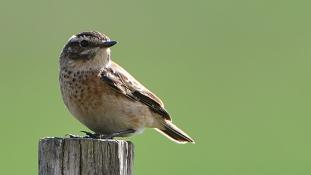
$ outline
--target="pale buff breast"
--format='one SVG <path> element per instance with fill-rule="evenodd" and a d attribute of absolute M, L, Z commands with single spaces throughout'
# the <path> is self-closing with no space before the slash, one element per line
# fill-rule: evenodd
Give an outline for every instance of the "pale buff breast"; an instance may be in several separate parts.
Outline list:
<path fill-rule="evenodd" d="M 136 101 L 134 101 L 119 93 L 113 89 L 98 77 L 97 72 L 92 71 L 74 72 L 66 70 L 62 70 L 60 74 L 60 83 L 64 102 L 69 110 L 81 123 L 85 124 L 88 128 L 97 133 L 109 134 L 110 133 L 121 131 L 129 129 L 141 130 L 145 127 L 153 127 L 156 125 L 154 115 L 147 106 Z"/>

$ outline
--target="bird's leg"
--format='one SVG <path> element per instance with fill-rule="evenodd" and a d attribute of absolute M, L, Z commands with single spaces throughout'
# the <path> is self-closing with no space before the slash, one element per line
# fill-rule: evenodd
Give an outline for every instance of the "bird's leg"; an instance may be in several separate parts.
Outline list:
<path fill-rule="evenodd" d="M 67 137 L 71 138 L 80 138 L 80 136 L 72 134 L 66 134 L 65 137 L 69 136 Z"/>
<path fill-rule="evenodd" d="M 81 131 L 81 132 L 86 134 L 87 135 L 83 138 L 91 138 L 96 139 L 100 137 L 100 134 L 88 132 L 89 131 Z"/>
<path fill-rule="evenodd" d="M 128 134 L 134 133 L 137 131 L 133 129 L 126 129 L 128 130 L 119 131 L 108 135 L 104 135 L 107 136 L 108 139 L 113 139 L 115 137 L 119 137 L 123 135 Z"/>
<path fill-rule="evenodd" d="M 101 139 L 113 139 L 114 137 L 118 137 L 126 134 L 130 134 L 135 132 L 135 130 L 133 129 L 126 129 L 128 130 L 119 131 L 114 133 L 108 134 L 102 134 L 94 133 L 94 134 L 90 132 L 84 131 L 80 131 L 86 134 L 85 138 Z"/>

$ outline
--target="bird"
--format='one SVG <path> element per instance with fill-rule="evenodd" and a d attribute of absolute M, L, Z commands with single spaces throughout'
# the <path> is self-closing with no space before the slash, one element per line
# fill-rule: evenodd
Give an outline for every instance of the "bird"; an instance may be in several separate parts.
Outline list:
<path fill-rule="evenodd" d="M 111 39 L 106 35 L 96 31 L 84 31 L 70 37 L 61 52 L 59 60 L 59 81 L 62 97 L 65 105 L 72 115 L 94 133 L 84 131 L 88 137 L 110 139 L 114 137 L 126 137 L 143 132 L 144 128 L 153 128 L 168 138 L 177 143 L 194 143 L 194 140 L 183 131 L 173 124 L 170 115 L 165 108 L 162 100 L 145 87 L 124 69 L 112 60 L 111 53 L 111 47 L 118 43 Z"/>

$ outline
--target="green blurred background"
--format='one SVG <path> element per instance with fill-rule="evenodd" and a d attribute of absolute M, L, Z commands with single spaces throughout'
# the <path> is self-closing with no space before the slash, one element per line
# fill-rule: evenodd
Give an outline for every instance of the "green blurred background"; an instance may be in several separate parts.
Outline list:
<path fill-rule="evenodd" d="M 1 39 L 0 78 L 1 82 L 0 105 L 0 174 L 37 174 L 37 151 L 38 139 L 47 136 L 63 136 L 68 133 L 78 134 L 86 128 L 75 120 L 66 109 L 61 99 L 58 82 L 58 57 L 63 46 L 71 35 L 86 30 L 96 30 L 108 34 L 111 38 L 120 41 L 113 49 L 113 59 L 163 99 L 176 124 L 182 128 L 196 140 L 196 144 L 177 145 L 151 129 L 146 129 L 144 134 L 130 138 L 136 145 L 135 164 L 135 175 L 177 174 L 181 175 L 198 174 L 227 175 L 276 175 L 311 174 L 311 145 L 310 132 L 311 117 L 310 68 L 311 44 L 310 1 L 252 0 L 200 0 L 186 1 L 142 0 L 120 1 L 0 1 L 0 29 Z"/>

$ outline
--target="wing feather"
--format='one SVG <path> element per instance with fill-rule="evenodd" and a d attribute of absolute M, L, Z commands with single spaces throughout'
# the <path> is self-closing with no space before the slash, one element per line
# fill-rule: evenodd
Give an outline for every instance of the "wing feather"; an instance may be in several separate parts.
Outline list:
<path fill-rule="evenodd" d="M 141 84 L 139 82 L 120 66 L 113 62 L 111 62 L 111 64 L 107 67 L 102 70 L 100 74 L 101 79 L 109 85 L 114 89 L 132 100 L 138 101 L 146 105 L 154 112 L 160 114 L 163 118 L 167 120 L 171 120 L 169 113 L 165 110 L 163 103 L 160 99 Z"/>

